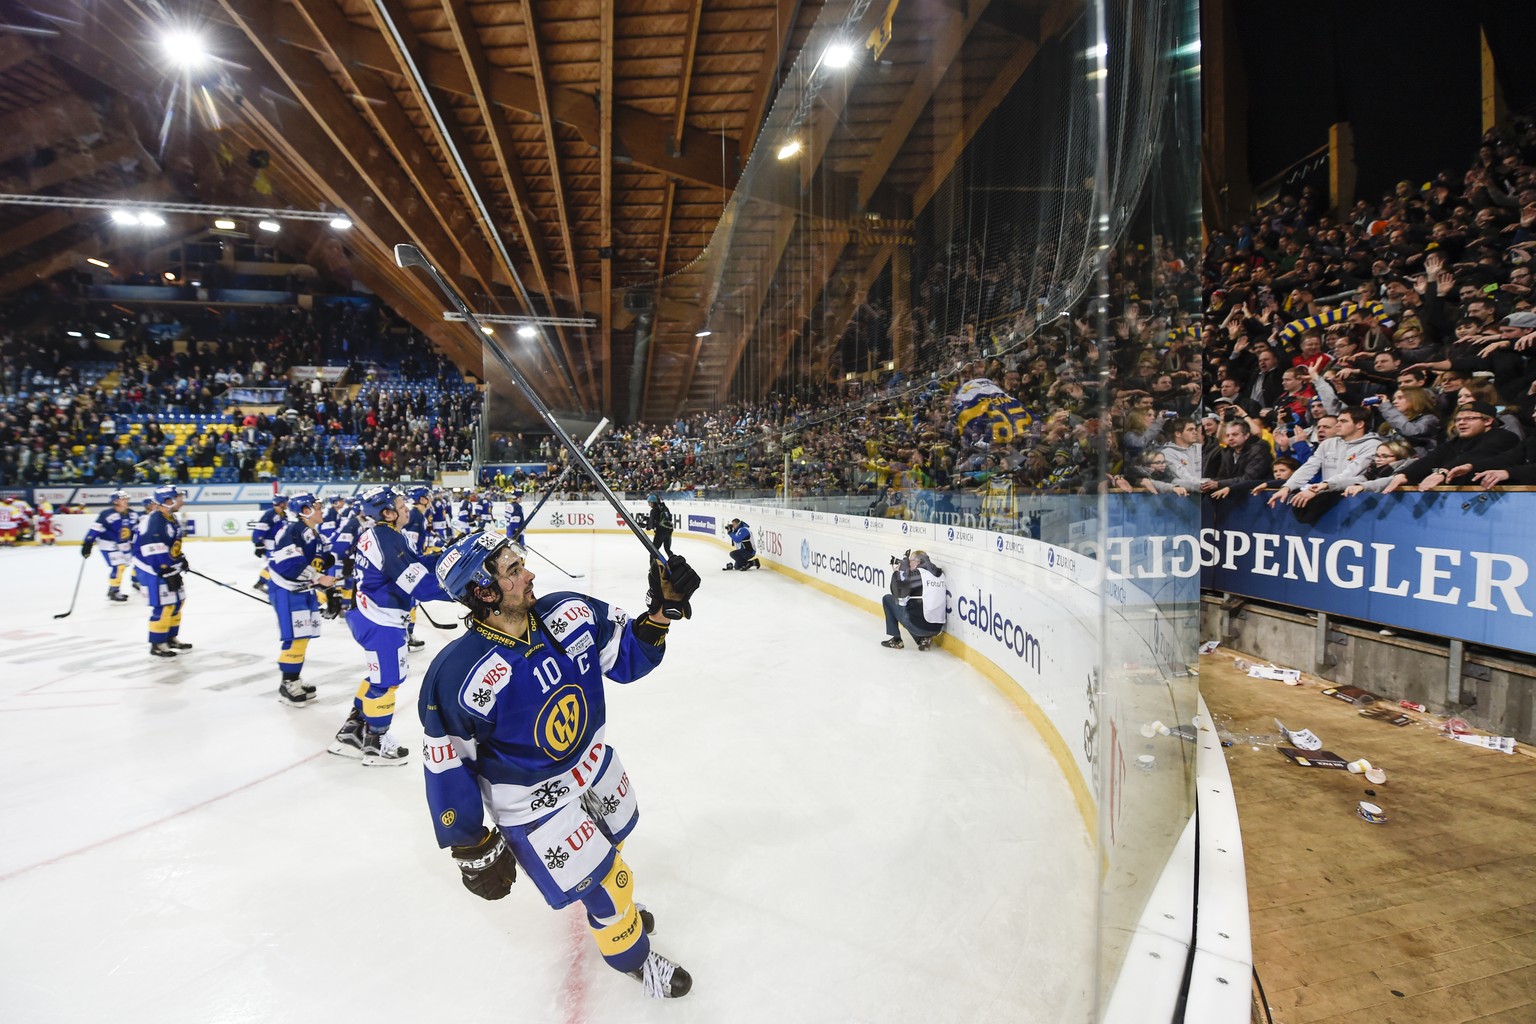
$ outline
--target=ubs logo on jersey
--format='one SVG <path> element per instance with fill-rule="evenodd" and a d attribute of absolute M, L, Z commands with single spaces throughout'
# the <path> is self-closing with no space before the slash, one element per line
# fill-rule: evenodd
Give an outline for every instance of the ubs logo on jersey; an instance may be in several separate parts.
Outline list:
<path fill-rule="evenodd" d="M 759 553 L 775 556 L 783 556 L 783 539 L 781 534 L 775 531 L 759 530 L 756 545 Z"/>
<path fill-rule="evenodd" d="M 462 702 L 466 708 L 488 718 L 496 700 L 497 694 L 506 685 L 511 673 L 511 665 L 498 654 L 494 654 L 479 667 L 463 689 Z"/>
<path fill-rule="evenodd" d="M 535 718 L 534 742 L 552 760 L 559 760 L 580 743 L 586 731 L 588 718 L 585 694 L 578 685 L 570 684 L 555 691 Z"/>

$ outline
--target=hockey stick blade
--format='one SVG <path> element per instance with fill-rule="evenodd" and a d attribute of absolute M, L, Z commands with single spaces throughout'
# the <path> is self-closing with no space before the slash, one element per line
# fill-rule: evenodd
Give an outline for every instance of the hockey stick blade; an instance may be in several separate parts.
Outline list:
<path fill-rule="evenodd" d="M 437 622 L 426 609 L 424 603 L 417 606 L 430 625 L 437 629 L 450 631 L 458 629 L 458 624 L 454 623 L 450 623 L 446 624 Z"/>
<path fill-rule="evenodd" d="M 394 246 L 394 258 L 398 267 L 405 268 L 416 266 L 425 267 L 431 267 L 422 253 L 415 245 L 408 243 L 399 243 Z"/>

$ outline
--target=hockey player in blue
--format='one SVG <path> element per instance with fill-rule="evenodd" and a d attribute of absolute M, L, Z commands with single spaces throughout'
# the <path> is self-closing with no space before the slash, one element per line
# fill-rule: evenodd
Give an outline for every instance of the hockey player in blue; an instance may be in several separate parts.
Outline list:
<path fill-rule="evenodd" d="M 452 517 L 450 506 L 446 493 L 440 489 L 434 490 L 430 508 L 429 527 L 433 537 L 431 548 L 441 551 L 449 542 L 450 521 Z"/>
<path fill-rule="evenodd" d="M 355 546 L 355 607 L 345 615 L 350 630 L 365 656 L 368 671 L 356 694 L 350 714 L 328 749 L 333 754 L 361 758 L 364 765 L 404 764 L 409 752 L 386 735 L 395 711 L 396 690 L 407 679 L 407 624 L 412 604 L 419 600 L 450 600 L 432 576 L 437 557 L 423 558 L 412 553 L 397 528 L 406 518 L 407 508 L 404 496 L 389 486 L 372 486 L 359 497 L 362 515 L 368 518 Z"/>
<path fill-rule="evenodd" d="M 182 551 L 182 526 L 177 515 L 183 504 L 184 493 L 173 486 L 160 486 L 144 502 L 146 514 L 139 524 L 132 541 L 133 562 L 136 574 L 150 605 L 149 632 L 150 654 L 159 657 L 175 657 L 178 652 L 192 649 L 192 644 L 180 641 L 178 636 L 185 596 L 183 574 L 189 565 Z"/>
<path fill-rule="evenodd" d="M 430 512 L 431 488 L 418 486 L 409 489 L 406 493 L 408 508 L 406 519 L 400 531 L 413 555 L 423 555 L 430 540 L 429 533 L 428 516 Z M 417 613 L 413 601 L 407 627 L 407 644 L 409 650 L 417 650 L 426 646 L 425 641 L 416 639 L 415 632 Z"/>
<path fill-rule="evenodd" d="M 262 512 L 253 528 L 252 541 L 256 557 L 262 561 L 263 565 L 260 575 L 253 588 L 259 591 L 266 589 L 270 573 L 267 563 L 272 551 L 272 546 L 286 519 L 287 507 L 287 496 L 277 492 L 273 497 L 271 506 Z"/>
<path fill-rule="evenodd" d="M 338 585 L 333 591 L 340 599 L 336 602 L 328 602 L 323 612 L 325 618 L 334 618 L 351 609 L 354 602 L 354 579 L 356 542 L 363 528 L 359 515 L 357 502 L 353 499 L 343 510 L 340 523 L 327 542 L 329 552 L 334 556 Z"/>
<path fill-rule="evenodd" d="M 317 588 L 328 588 L 336 583 L 336 577 L 328 572 L 335 560 L 317 531 L 326 510 L 315 495 L 303 491 L 290 497 L 288 507 L 296 518 L 280 530 L 269 560 L 270 574 L 268 596 L 278 620 L 281 648 L 278 660 L 281 675 L 278 700 L 287 706 L 300 707 L 316 698 L 316 687 L 301 680 L 308 641 L 320 635 L 320 602 Z"/>
<path fill-rule="evenodd" d="M 510 495 L 510 503 L 507 510 L 504 522 L 504 535 L 515 542 L 520 542 L 522 533 L 526 526 L 527 519 L 520 501 L 522 496 L 521 492 L 513 490 Z"/>
<path fill-rule="evenodd" d="M 443 589 L 469 607 L 468 632 L 444 647 L 428 669 L 419 698 L 427 797 L 439 846 L 450 847 L 468 890 L 488 900 L 507 895 L 519 864 L 552 909 L 581 901 L 599 951 L 610 966 L 641 981 L 650 996 L 681 997 L 692 987 L 689 973 L 649 947 L 653 917 L 634 902 L 634 876 L 619 851 L 639 820 L 635 792 L 615 750 L 607 743 L 603 675 L 622 684 L 642 678 L 662 661 L 671 621 L 691 616 L 690 599 L 700 579 L 681 557 L 672 560 L 664 576 L 659 563 L 652 565 L 646 615 L 631 620 L 621 609 L 578 593 L 560 592 L 536 599 L 522 548 L 489 531 L 456 542 L 438 561 L 437 575 Z"/>
<path fill-rule="evenodd" d="M 752 538 L 750 525 L 737 518 L 733 518 L 727 524 L 726 528 L 728 536 L 733 545 L 730 555 L 732 562 L 724 566 L 725 570 L 745 570 L 749 568 L 760 568 L 760 562 L 757 558 Z"/>
<path fill-rule="evenodd" d="M 319 525 L 316 529 L 329 550 L 336 532 L 347 516 L 347 498 L 342 495 L 333 495 L 329 500 L 329 505 Z"/>
<path fill-rule="evenodd" d="M 82 558 L 89 558 L 94 546 L 99 550 L 109 569 L 109 582 L 108 599 L 114 602 L 126 602 L 130 598 L 119 591 L 126 576 L 132 555 L 134 519 L 129 507 L 130 497 L 125 491 L 117 490 L 110 495 L 111 506 L 101 512 L 86 534 L 82 546 Z"/>

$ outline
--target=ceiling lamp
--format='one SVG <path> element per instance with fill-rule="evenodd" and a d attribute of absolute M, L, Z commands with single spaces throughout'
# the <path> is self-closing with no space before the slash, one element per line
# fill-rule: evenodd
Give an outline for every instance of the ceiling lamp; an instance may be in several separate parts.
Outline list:
<path fill-rule="evenodd" d="M 110 264 L 106 261 L 94 257 L 90 257 L 85 260 L 88 264 L 105 269 L 110 267 Z"/>
<path fill-rule="evenodd" d="M 706 338 L 712 335 L 712 331 L 706 329 L 698 331 L 695 335 L 696 338 Z"/>
<path fill-rule="evenodd" d="M 235 220 L 224 218 L 214 219 L 213 225 L 216 229 L 225 230 L 235 230 L 237 226 Z"/>
<path fill-rule="evenodd" d="M 343 216 L 337 216 L 329 221 L 329 226 L 336 230 L 345 230 L 349 229 L 353 226 L 353 222 L 349 219 Z"/>
<path fill-rule="evenodd" d="M 124 210 L 116 210 L 111 213 L 111 217 L 114 222 L 121 225 L 135 225 L 139 223 L 139 218 L 135 213 Z"/>
<path fill-rule="evenodd" d="M 530 340 L 537 337 L 538 333 L 537 329 L 531 325 L 524 324 L 517 329 L 516 333 L 518 337 L 526 340 Z"/>
<path fill-rule="evenodd" d="M 141 225 L 148 227 L 163 227 L 166 223 L 165 219 L 157 213 L 148 211 L 137 214 L 137 222 Z"/>
<path fill-rule="evenodd" d="M 280 230 L 280 226 L 278 222 L 270 219 L 264 219 L 259 221 L 257 226 L 263 231 L 271 233 L 275 233 Z"/>
<path fill-rule="evenodd" d="M 797 139 L 791 139 L 782 145 L 777 152 L 777 158 L 781 161 L 789 160 L 800 153 L 801 149 L 801 142 Z"/>
<path fill-rule="evenodd" d="M 187 30 L 173 30 L 165 33 L 161 39 L 162 51 L 173 65 L 184 70 L 190 71 L 202 67 L 208 61 L 208 53 L 202 39 L 197 33 Z"/>
<path fill-rule="evenodd" d="M 853 47 L 846 43 L 841 42 L 830 45 L 824 52 L 822 63 L 831 68 L 840 69 L 847 67 L 852 62 L 854 55 Z"/>
<path fill-rule="evenodd" d="M 494 331 L 492 327 L 488 326 L 482 326 L 481 329 L 484 334 L 488 336 L 493 335 Z"/>

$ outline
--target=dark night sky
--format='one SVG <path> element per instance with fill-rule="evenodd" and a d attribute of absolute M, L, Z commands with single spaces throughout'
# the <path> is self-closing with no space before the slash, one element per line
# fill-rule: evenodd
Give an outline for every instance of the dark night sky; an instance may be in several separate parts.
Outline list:
<path fill-rule="evenodd" d="M 1479 18 L 1489 25 L 1511 109 L 1518 110 L 1536 101 L 1529 65 L 1536 66 L 1536 0 L 1283 0 L 1235 0 L 1233 7 L 1249 91 L 1249 172 L 1256 185 L 1326 142 L 1329 124 L 1347 119 L 1354 126 L 1358 169 L 1357 195 L 1376 195 L 1404 177 L 1421 183 L 1442 168 L 1466 169 L 1477 146 L 1481 127 Z"/>

